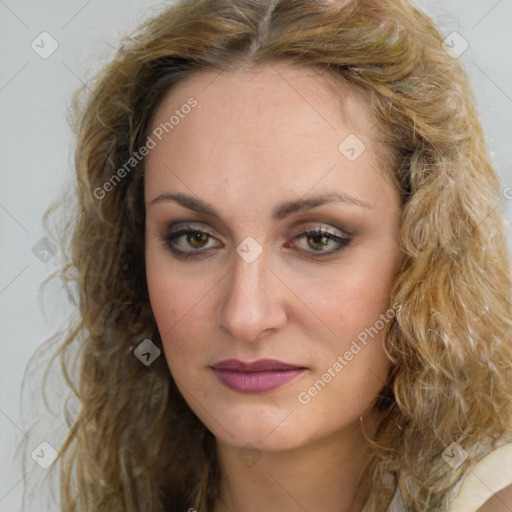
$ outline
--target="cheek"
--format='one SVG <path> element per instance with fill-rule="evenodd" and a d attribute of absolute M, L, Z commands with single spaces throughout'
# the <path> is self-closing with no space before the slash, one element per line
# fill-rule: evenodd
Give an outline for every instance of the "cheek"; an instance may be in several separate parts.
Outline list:
<path fill-rule="evenodd" d="M 205 325 L 211 333 L 212 322 L 212 315 L 208 312 L 206 307 L 208 295 L 213 285 L 208 279 L 201 277 L 196 277 L 188 271 L 178 269 L 174 263 L 159 255 L 153 255 L 149 249 L 146 256 L 146 276 L 151 306 L 162 341 L 165 354 L 171 371 L 186 362 L 204 355 L 207 347 L 199 347 L 197 342 L 205 337 L 200 335 L 200 331 L 204 332 Z"/>
<path fill-rule="evenodd" d="M 169 272 L 161 262 L 159 258 L 153 256 L 151 251 L 147 251 L 146 256 L 146 277 L 151 307 L 160 333 L 163 339 L 165 332 L 172 328 L 172 322 L 178 318 L 177 314 L 178 298 L 175 292 L 176 288 L 169 276 Z"/>
<path fill-rule="evenodd" d="M 190 379 L 194 380 L 194 366 L 191 362 L 197 363 L 198 355 L 197 346 L 189 341 L 195 337 L 193 331 L 195 323 L 190 321 L 194 311 L 189 305 L 192 301 L 183 290 L 183 286 L 164 276 L 149 272 L 147 278 L 151 305 L 162 342 L 164 355 L 173 378 L 180 388 L 183 382 L 188 385 Z M 187 373 L 183 372 L 183 368 L 187 368 Z"/>
<path fill-rule="evenodd" d="M 391 363 L 388 358 L 383 347 L 383 333 L 395 317 L 397 305 L 390 304 L 390 293 L 392 288 L 398 259 L 395 253 L 390 252 L 387 257 L 373 253 L 369 253 L 353 262 L 349 261 L 342 272 L 333 273 L 330 283 L 324 287 L 308 287 L 306 296 L 314 311 L 322 321 L 323 325 L 329 327 L 330 333 L 325 329 L 321 330 L 326 334 L 317 339 L 315 350 L 317 354 L 316 378 L 330 371 L 324 378 L 334 385 L 329 384 L 330 392 L 323 397 L 336 400 L 336 393 L 345 394 L 347 388 L 355 390 L 353 405 L 371 398 L 384 386 Z"/>
<path fill-rule="evenodd" d="M 340 272 L 333 272 L 329 281 L 323 286 L 312 286 L 310 281 L 304 282 L 300 293 L 322 321 L 324 325 L 330 328 L 331 333 L 336 333 L 338 339 L 348 340 L 377 323 L 377 327 L 380 331 L 382 327 L 380 320 L 382 314 L 387 315 L 392 318 L 394 314 L 390 301 L 390 296 L 393 284 L 395 261 L 378 262 L 370 258 L 364 265 L 361 260 L 345 268 Z"/>
<path fill-rule="evenodd" d="M 150 242 L 146 250 L 146 278 L 151 306 L 156 321 L 162 336 L 172 330 L 182 321 L 186 320 L 189 313 L 193 314 L 194 304 L 200 301 L 206 291 L 202 287 L 207 288 L 203 279 L 196 279 L 191 271 L 179 268 L 179 264 L 174 263 L 170 256 Z"/>

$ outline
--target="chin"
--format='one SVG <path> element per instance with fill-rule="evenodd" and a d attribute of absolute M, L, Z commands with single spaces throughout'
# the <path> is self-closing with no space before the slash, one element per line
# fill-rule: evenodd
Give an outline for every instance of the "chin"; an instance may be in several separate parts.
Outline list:
<path fill-rule="evenodd" d="M 242 449 L 248 448 L 268 452 L 275 452 L 291 450 L 305 444 L 311 438 L 303 423 L 293 420 L 294 413 L 280 413 L 278 421 L 270 411 L 244 411 L 239 414 L 229 414 L 223 415 L 227 426 L 226 431 L 210 418 L 202 418 L 207 427 L 220 442 Z"/>
<path fill-rule="evenodd" d="M 262 431 L 248 428 L 246 431 L 238 432 L 236 438 L 234 439 L 224 434 L 220 437 L 213 433 L 219 440 L 240 450 L 256 450 L 262 452 L 271 453 L 286 452 L 303 446 L 307 441 L 303 433 L 288 432 L 277 435 L 268 436 L 268 431 L 266 431 L 267 438 Z"/>

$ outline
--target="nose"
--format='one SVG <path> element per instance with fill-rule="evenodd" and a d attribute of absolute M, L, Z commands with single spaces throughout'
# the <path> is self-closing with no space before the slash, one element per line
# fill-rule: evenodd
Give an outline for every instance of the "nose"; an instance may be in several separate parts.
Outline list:
<path fill-rule="evenodd" d="M 254 261 L 249 263 L 237 254 L 234 256 L 235 260 L 234 267 L 224 281 L 225 290 L 219 304 L 218 315 L 218 323 L 223 329 L 228 331 L 234 340 L 249 343 L 259 341 L 262 335 L 268 331 L 277 330 L 285 324 L 287 317 L 282 295 L 285 291 L 283 285 L 275 275 L 267 266 L 265 251 Z"/>

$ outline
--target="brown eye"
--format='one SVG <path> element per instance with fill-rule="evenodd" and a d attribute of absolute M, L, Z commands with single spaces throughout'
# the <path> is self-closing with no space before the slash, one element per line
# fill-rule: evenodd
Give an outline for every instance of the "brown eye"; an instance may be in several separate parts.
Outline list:
<path fill-rule="evenodd" d="M 197 231 L 192 231 L 187 234 L 186 239 L 190 246 L 199 249 L 203 248 L 207 244 L 209 237 L 209 235 L 203 232 Z"/>
<path fill-rule="evenodd" d="M 301 252 L 308 255 L 313 258 L 329 257 L 339 252 L 349 245 L 352 240 L 352 236 L 341 236 L 338 234 L 330 232 L 323 228 L 317 228 L 297 233 L 294 237 L 292 241 L 288 242 L 286 246 L 298 248 Z"/>
<path fill-rule="evenodd" d="M 161 237 L 171 252 L 176 256 L 182 258 L 193 257 L 206 254 L 210 249 L 222 246 L 222 244 L 216 243 L 216 238 L 209 232 L 193 225 L 182 224 L 169 231 L 166 235 Z"/>
<path fill-rule="evenodd" d="M 327 236 L 320 234 L 316 234 L 312 235 L 309 235 L 307 238 L 308 243 L 311 248 L 315 250 L 320 250 L 325 249 L 328 244 L 330 240 Z"/>

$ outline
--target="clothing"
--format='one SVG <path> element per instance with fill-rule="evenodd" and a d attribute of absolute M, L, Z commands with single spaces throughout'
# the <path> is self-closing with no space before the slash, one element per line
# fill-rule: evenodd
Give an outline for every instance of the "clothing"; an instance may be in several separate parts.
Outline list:
<path fill-rule="evenodd" d="M 512 484 L 512 442 L 501 446 L 491 452 L 477 463 L 475 465 L 462 483 L 461 489 L 449 509 L 449 512 L 468 512 L 475 511 L 483 505 L 490 497 L 506 487 Z"/>
<path fill-rule="evenodd" d="M 498 444 L 498 447 L 492 450 L 470 467 L 454 487 L 447 498 L 448 512 L 475 512 L 496 493 L 512 484 L 512 442 L 509 435 L 504 443 Z M 393 499 L 386 512 L 407 512 L 399 489 L 397 489 Z"/>

